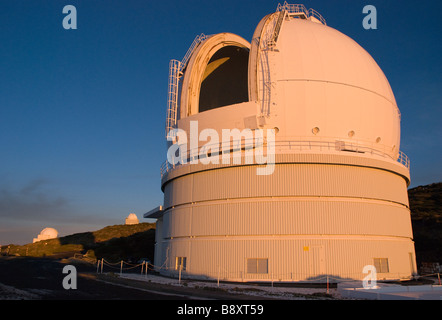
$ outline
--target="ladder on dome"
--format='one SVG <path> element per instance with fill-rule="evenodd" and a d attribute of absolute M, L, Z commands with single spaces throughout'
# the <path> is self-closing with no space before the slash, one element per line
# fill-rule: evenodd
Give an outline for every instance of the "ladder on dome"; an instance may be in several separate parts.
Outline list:
<path fill-rule="evenodd" d="M 262 40 L 260 46 L 261 78 L 260 76 L 261 92 L 258 93 L 261 98 L 261 117 L 266 117 L 270 116 L 270 111 L 272 91 L 272 83 L 269 64 L 270 63 L 269 56 L 269 51 L 275 50 L 276 45 L 281 29 L 283 23 L 286 17 L 303 19 L 307 19 L 327 25 L 325 19 L 316 11 L 312 9 L 307 9 L 303 4 L 288 4 L 285 0 L 284 4 L 278 4 L 276 12 L 277 14 L 279 12 L 278 16 L 274 18 L 275 20 L 267 25 L 267 30 L 263 31 Z"/>
<path fill-rule="evenodd" d="M 196 36 L 183 59 L 180 61 L 172 59 L 169 65 L 168 93 L 167 103 L 166 126 L 166 139 L 170 137 L 173 138 L 173 135 L 170 131 L 176 128 L 178 116 L 179 83 L 182 76 L 185 68 L 193 52 L 198 46 L 201 43 L 209 37 L 204 34 Z"/>
<path fill-rule="evenodd" d="M 271 80 L 270 69 L 269 51 L 274 50 L 280 33 L 283 22 L 287 14 L 287 10 L 280 10 L 275 22 L 267 27 L 270 29 L 265 33 L 260 50 L 261 80 L 261 90 L 260 94 L 261 98 L 261 116 L 266 117 L 270 116 L 271 93 L 273 84 Z"/>
<path fill-rule="evenodd" d="M 186 66 L 189 59 L 194 50 L 198 45 L 209 37 L 203 33 L 201 34 L 196 36 L 194 40 L 185 55 L 181 62 L 181 67 L 180 72 L 182 72 Z"/>
<path fill-rule="evenodd" d="M 268 51 L 263 51 L 260 56 L 261 64 L 261 71 L 262 77 L 261 84 L 262 82 L 261 88 L 262 92 L 261 93 L 261 116 L 270 116 L 270 110 L 271 90 L 272 84 L 270 74 L 269 62 Z"/>
<path fill-rule="evenodd" d="M 176 127 L 178 107 L 178 101 L 179 83 L 181 66 L 181 62 L 177 60 L 172 59 L 170 62 L 169 67 L 168 95 L 167 102 L 166 128 L 166 139 L 173 133 L 169 132 Z"/>
<path fill-rule="evenodd" d="M 278 39 L 282 24 L 286 16 L 287 12 L 286 10 L 282 10 L 279 14 L 273 30 L 271 38 L 268 42 L 267 45 L 271 48 L 275 46 Z"/>

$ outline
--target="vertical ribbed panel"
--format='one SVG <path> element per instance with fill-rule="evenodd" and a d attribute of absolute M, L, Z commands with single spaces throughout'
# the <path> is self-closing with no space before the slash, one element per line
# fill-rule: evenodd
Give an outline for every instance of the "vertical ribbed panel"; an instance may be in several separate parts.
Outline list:
<path fill-rule="evenodd" d="M 156 225 L 155 239 L 154 258 L 154 262 L 157 261 L 163 261 L 162 259 L 162 255 L 163 251 L 162 246 L 163 240 L 162 242 L 163 219 L 161 218 L 157 220 Z"/>
<path fill-rule="evenodd" d="M 268 176 L 256 176 L 256 166 L 230 167 L 199 171 L 175 177 L 165 184 L 165 206 L 161 235 L 161 261 L 154 263 L 167 266 L 166 274 L 175 274 L 174 266 L 176 257 L 187 257 L 187 268 L 182 276 L 217 278 L 236 281 L 268 280 L 281 281 L 325 281 L 326 274 L 338 280 L 363 279 L 362 268 L 368 264 L 373 264 L 373 258 L 389 258 L 390 272 L 379 278 L 396 279 L 410 276 L 412 272 L 409 260 L 409 253 L 414 254 L 410 214 L 408 207 L 407 185 L 404 177 L 391 171 L 354 165 L 283 163 L 276 165 L 274 173 Z M 268 259 L 268 274 L 247 274 L 247 258 Z"/>
<path fill-rule="evenodd" d="M 200 204 L 193 206 L 192 219 L 190 219 L 190 211 L 183 212 L 183 210 L 173 209 L 171 227 L 174 231 L 170 235 L 175 237 L 180 236 L 259 235 L 327 234 L 380 235 L 407 237 L 412 238 L 410 215 L 409 210 L 402 206 L 389 203 L 354 201 L 327 201 L 315 199 L 296 200 L 292 199 L 275 201 L 235 202 L 231 201 L 222 203 Z M 182 214 L 187 214 L 189 218 L 183 218 Z M 192 225 L 190 234 L 190 228 L 188 224 Z"/>
<path fill-rule="evenodd" d="M 304 164 L 279 164 L 272 175 L 262 176 L 256 175 L 256 167 L 252 166 L 238 167 L 232 167 L 221 169 L 204 171 L 176 178 L 165 186 L 165 208 L 185 203 L 224 199 L 255 197 L 288 196 L 316 196 L 349 197 L 386 200 L 408 205 L 408 199 L 405 180 L 400 176 L 387 171 L 370 168 L 348 166 Z"/>
<path fill-rule="evenodd" d="M 257 280 L 290 281 L 320 281 L 325 282 L 328 275 L 331 282 L 353 279 L 360 280 L 367 275 L 362 273 L 363 267 L 373 263 L 373 258 L 388 257 L 390 273 L 378 273 L 378 279 L 397 279 L 410 276 L 412 271 L 410 266 L 408 252 L 414 252 L 413 243 L 402 241 L 367 239 L 368 240 L 347 239 L 307 238 L 292 240 L 279 239 L 231 240 L 208 239 L 176 240 L 169 251 L 169 261 L 168 265 L 171 270 L 163 270 L 165 274 L 175 274 L 174 265 L 175 257 L 187 256 L 188 267 L 183 276 L 202 277 L 217 279 L 219 273 L 220 280 L 249 281 Z M 268 274 L 247 274 L 247 258 L 268 258 Z"/>
<path fill-rule="evenodd" d="M 164 191 L 164 207 L 166 208 L 180 204 L 185 203 L 191 202 L 192 194 L 192 186 L 193 176 L 191 175 L 189 176 L 184 176 L 180 178 L 175 180 L 171 183 L 167 185 Z"/>

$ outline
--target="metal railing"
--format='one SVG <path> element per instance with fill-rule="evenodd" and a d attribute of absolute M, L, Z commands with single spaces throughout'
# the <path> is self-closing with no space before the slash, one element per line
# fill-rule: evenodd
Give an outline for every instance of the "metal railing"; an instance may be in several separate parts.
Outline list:
<path fill-rule="evenodd" d="M 277 9 L 277 11 L 284 11 L 284 10 L 291 14 L 304 14 L 306 18 L 313 17 L 320 21 L 322 24 L 326 25 L 326 21 L 320 13 L 313 9 L 312 8 L 308 9 L 302 4 L 288 4 L 285 0 L 284 4 L 278 4 Z"/>
<path fill-rule="evenodd" d="M 327 25 L 326 22 L 326 21 L 320 13 L 315 10 L 311 8 L 309 10 L 309 16 L 312 16 L 320 21 L 322 24 Z"/>
<path fill-rule="evenodd" d="M 285 10 L 289 12 L 290 13 L 304 13 L 307 18 L 309 15 L 309 13 L 306 7 L 302 4 L 289 4 L 285 1 L 281 6 L 280 2 L 277 7 L 277 11 L 281 11 Z"/>
<path fill-rule="evenodd" d="M 186 53 L 184 57 L 181 61 L 181 67 L 180 71 L 184 71 L 183 70 L 186 66 L 194 50 L 198 45 L 209 37 L 203 33 L 201 34 L 196 36 L 194 40 Z"/>
<path fill-rule="evenodd" d="M 399 152 L 399 156 L 397 160 L 397 161 L 403 165 L 408 169 L 410 169 L 410 161 L 408 157 L 404 152 L 400 151 Z"/>
<path fill-rule="evenodd" d="M 331 141 L 291 141 L 275 141 L 271 147 L 274 151 L 275 155 L 287 152 L 299 151 L 300 152 L 305 151 L 348 152 L 356 154 L 362 154 L 390 159 L 399 162 L 410 171 L 410 161 L 407 155 L 401 151 L 398 152 L 398 156 L 394 157 L 390 154 L 379 149 L 360 144 L 337 140 Z M 228 150 L 221 144 L 205 145 L 202 147 L 189 150 L 185 150 L 187 155 L 185 159 L 174 158 L 176 164 L 173 164 L 166 160 L 161 166 L 160 171 L 162 177 L 169 171 L 182 165 L 195 163 L 198 159 L 207 158 L 222 157 L 228 155 L 238 155 L 238 152 L 244 153 L 249 150 L 265 147 L 269 147 L 269 142 L 256 143 L 256 140 L 251 140 L 244 139 L 235 141 L 229 144 Z M 213 154 L 207 155 L 206 150 L 214 151 Z"/>

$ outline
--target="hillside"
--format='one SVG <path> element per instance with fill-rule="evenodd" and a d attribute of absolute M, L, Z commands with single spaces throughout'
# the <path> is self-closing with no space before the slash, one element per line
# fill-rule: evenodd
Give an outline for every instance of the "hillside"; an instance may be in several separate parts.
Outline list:
<path fill-rule="evenodd" d="M 155 235 L 155 224 L 149 223 L 142 223 L 134 225 L 120 225 L 108 226 L 102 229 L 92 232 L 78 233 L 54 239 L 46 240 L 19 246 L 17 245 L 11 245 L 9 255 L 31 256 L 35 257 L 52 256 L 62 257 L 63 256 L 71 256 L 75 253 L 81 253 L 86 254 L 92 258 L 103 258 L 109 261 L 132 260 L 137 260 L 141 258 L 147 258 L 153 262 Z"/>
<path fill-rule="evenodd" d="M 10 254 L 14 255 L 39 257 L 46 256 L 72 256 L 74 252 L 83 253 L 88 253 L 88 256 L 95 258 L 103 258 L 109 261 L 114 261 L 147 258 L 153 262 L 155 235 L 155 224 L 145 223 L 134 225 L 119 225 L 109 226 L 93 232 L 78 233 L 55 239 L 41 241 L 36 243 L 19 246 L 11 245 Z M 429 185 L 416 187 L 408 190 L 414 239 L 418 266 L 423 262 L 437 262 L 442 263 L 442 183 L 434 183 Z"/>
<path fill-rule="evenodd" d="M 423 262 L 437 262 L 442 263 L 442 183 L 434 183 L 429 185 L 419 186 L 408 190 L 414 238 L 415 243 L 416 255 L 418 266 Z"/>

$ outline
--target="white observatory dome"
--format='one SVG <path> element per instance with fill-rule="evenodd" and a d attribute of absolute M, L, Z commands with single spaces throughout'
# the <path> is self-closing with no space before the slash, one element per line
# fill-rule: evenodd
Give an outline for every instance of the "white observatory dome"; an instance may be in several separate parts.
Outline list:
<path fill-rule="evenodd" d="M 46 228 L 41 231 L 40 235 L 49 237 L 53 238 L 56 238 L 58 235 L 58 231 L 56 229 L 52 228 Z"/>
<path fill-rule="evenodd" d="M 127 225 L 138 224 L 139 222 L 138 218 L 137 218 L 136 214 L 132 213 L 130 213 L 127 217 L 125 221 L 126 226 Z"/>
<path fill-rule="evenodd" d="M 164 193 L 164 204 L 146 213 L 143 217 L 156 219 L 155 263 L 157 272 L 169 276 L 236 281 L 326 282 L 331 275 L 336 282 L 365 279 L 365 266 L 376 266 L 378 279 L 389 280 L 409 279 L 416 274 L 416 261 L 407 189 L 410 182 L 410 162 L 400 150 L 400 114 L 390 85 L 381 69 L 367 51 L 347 36 L 326 25 L 325 19 L 317 12 L 304 6 L 285 3 L 259 22 L 250 42 L 232 33 L 197 36 L 182 60 L 170 60 L 166 126 L 166 136 L 169 146 L 167 160 L 161 168 L 161 188 Z M 267 162 L 263 162 L 263 149 L 267 149 Z M 257 136 L 266 130 L 267 136 Z"/>
<path fill-rule="evenodd" d="M 268 53 L 270 79 L 275 89 L 271 93 L 272 103 L 269 107 L 269 122 L 279 129 L 279 139 L 295 137 L 333 141 L 337 139 L 380 151 L 397 158 L 400 140 L 400 114 L 391 87 L 384 74 L 372 57 L 358 44 L 349 37 L 334 29 L 324 25 L 301 19 L 291 19 L 283 24 L 274 50 Z M 261 90 L 259 80 L 255 85 L 251 82 L 250 91 L 251 101 L 260 99 L 256 89 Z M 258 45 L 253 43 L 249 62 L 253 61 L 257 51 L 253 47 Z M 249 75 L 253 83 L 255 71 L 261 72 L 259 64 Z"/>
<path fill-rule="evenodd" d="M 38 241 L 45 240 L 54 239 L 58 237 L 58 232 L 56 229 L 52 228 L 44 228 L 37 237 L 38 238 L 34 238 L 33 241 L 34 243 Z"/>

